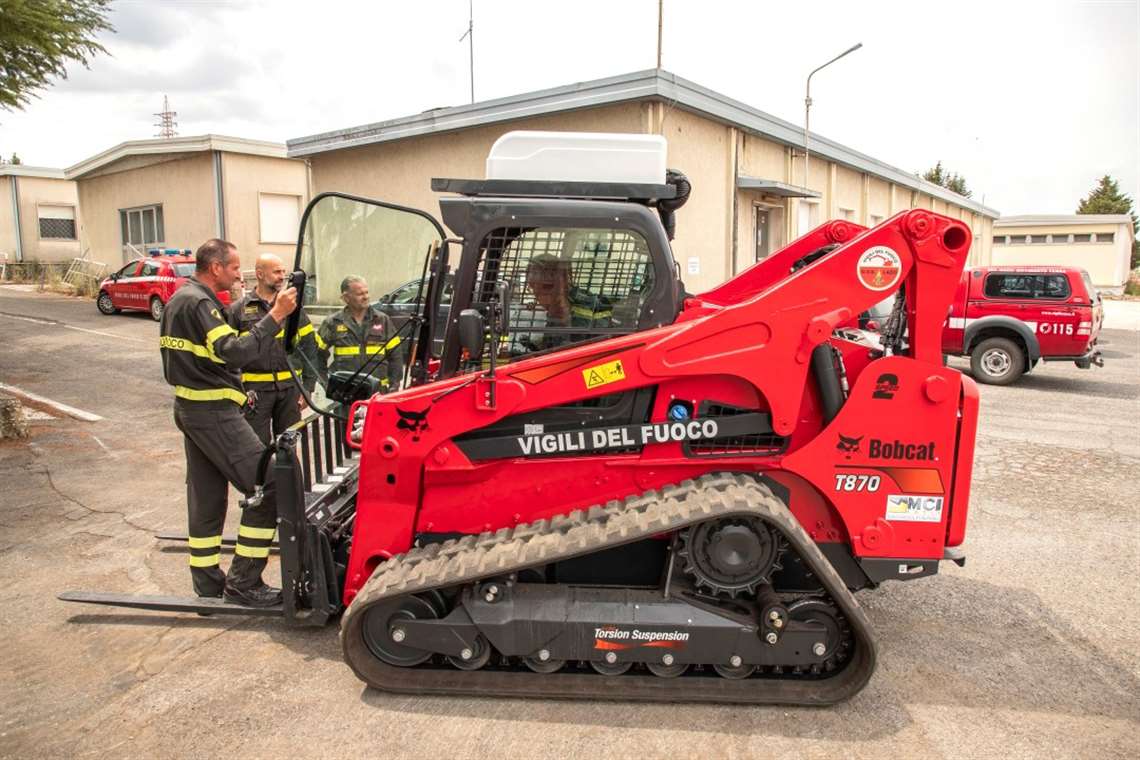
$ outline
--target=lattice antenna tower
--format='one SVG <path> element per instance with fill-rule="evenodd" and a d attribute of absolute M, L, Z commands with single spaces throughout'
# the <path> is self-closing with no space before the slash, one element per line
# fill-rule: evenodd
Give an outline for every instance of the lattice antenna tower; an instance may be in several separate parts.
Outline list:
<path fill-rule="evenodd" d="M 171 110 L 169 104 L 168 97 L 164 94 L 163 107 L 162 112 L 154 114 L 160 120 L 154 124 L 161 131 L 155 136 L 163 138 L 171 138 L 177 135 L 176 129 L 178 125 L 176 118 L 178 113 Z"/>

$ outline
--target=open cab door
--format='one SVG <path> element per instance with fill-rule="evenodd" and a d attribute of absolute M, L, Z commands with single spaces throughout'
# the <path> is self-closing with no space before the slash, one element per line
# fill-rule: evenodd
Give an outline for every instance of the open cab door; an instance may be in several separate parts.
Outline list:
<path fill-rule="evenodd" d="M 447 253 L 443 228 L 433 217 L 422 211 L 339 193 L 322 193 L 311 201 L 303 215 L 291 284 L 298 286 L 299 306 L 286 324 L 286 344 L 302 378 L 319 378 L 308 403 L 317 411 L 343 416 L 352 402 L 426 379 L 431 355 L 433 322 L 447 317 L 439 308 Z M 413 314 L 395 330 L 395 335 L 374 335 L 374 314 L 388 311 L 391 291 L 414 280 L 420 281 Z M 405 370 L 397 383 L 389 382 L 384 361 L 397 361 Z M 356 298 L 355 309 L 366 308 L 363 320 L 353 320 L 348 303 Z M 312 323 L 314 340 L 309 342 L 303 314 Z M 328 371 L 339 363 L 337 371 Z"/>

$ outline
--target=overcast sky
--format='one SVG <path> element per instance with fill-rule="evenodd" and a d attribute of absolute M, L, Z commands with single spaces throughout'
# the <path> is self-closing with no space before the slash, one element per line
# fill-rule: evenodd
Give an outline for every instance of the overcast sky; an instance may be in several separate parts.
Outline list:
<path fill-rule="evenodd" d="M 813 78 L 812 131 L 908 171 L 924 170 L 938 160 L 966 177 L 975 198 L 1005 214 L 1070 213 L 1102 174 L 1112 174 L 1133 198 L 1140 196 L 1140 4 L 1135 0 L 1098 0 L 1090 2 L 968 3 L 665 0 L 663 69 L 800 125 L 808 71 L 858 41 L 865 46 Z M 287 2 L 283 0 L 117 0 L 112 20 L 118 31 L 101 38 L 110 54 L 72 72 L 19 113 L 0 112 L 0 153 L 16 151 L 27 164 L 66 167 L 124 140 L 152 137 L 164 93 L 178 113 L 179 134 L 217 133 L 277 141 L 469 102 L 468 43 L 458 41 L 468 25 L 468 0 L 420 0 L 416 2 Z M 475 97 L 479 101 L 654 67 L 657 41 L 657 0 L 475 0 Z"/>

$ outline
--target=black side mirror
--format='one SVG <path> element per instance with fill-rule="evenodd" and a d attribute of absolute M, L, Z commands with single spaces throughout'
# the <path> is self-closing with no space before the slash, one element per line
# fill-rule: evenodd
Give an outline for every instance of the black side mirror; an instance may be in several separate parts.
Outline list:
<path fill-rule="evenodd" d="M 461 348 L 467 351 L 472 361 L 479 361 L 483 356 L 486 329 L 484 319 L 481 313 L 475 309 L 465 309 L 460 312 L 458 320 L 459 341 Z"/>

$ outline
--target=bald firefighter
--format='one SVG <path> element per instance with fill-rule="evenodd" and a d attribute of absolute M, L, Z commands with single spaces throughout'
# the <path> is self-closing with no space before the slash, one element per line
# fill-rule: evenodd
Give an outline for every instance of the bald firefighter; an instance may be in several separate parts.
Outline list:
<path fill-rule="evenodd" d="M 258 608 L 280 604 L 281 590 L 267 586 L 261 578 L 275 531 L 276 501 L 270 466 L 263 499 L 242 509 L 234 558 L 226 575 L 219 566 L 222 531 L 227 507 L 229 483 L 248 497 L 254 493 L 259 461 L 266 447 L 241 414 L 246 400 L 238 369 L 269 355 L 278 347 L 276 337 L 286 318 L 296 307 L 296 293 L 293 287 L 278 293 L 269 311 L 242 336 L 227 322 L 217 293 L 228 289 L 241 277 L 240 259 L 234 244 L 213 238 L 196 251 L 196 272 L 169 300 L 160 324 L 160 345 L 165 378 L 174 388 L 174 420 L 184 437 L 187 473 L 190 562 L 193 585 L 198 596 L 223 597 L 229 602 Z"/>
<path fill-rule="evenodd" d="M 291 362 L 284 345 L 284 327 L 277 333 L 275 347 L 267 354 L 259 355 L 241 367 L 241 378 L 247 397 L 245 413 L 247 420 L 263 443 L 267 444 L 275 437 L 300 420 L 304 401 L 292 377 L 291 365 L 296 369 L 307 391 L 312 394 L 317 378 L 317 347 L 313 325 L 303 311 L 294 341 L 295 348 L 304 358 L 298 363 Z M 267 252 L 258 257 L 255 266 L 256 287 L 230 306 L 227 322 L 243 337 L 270 312 L 279 291 L 284 285 L 287 274 L 282 259 Z"/>
<path fill-rule="evenodd" d="M 346 307 L 322 321 L 318 333 L 318 362 L 322 383 L 326 384 L 329 372 L 344 371 L 355 372 L 368 363 L 370 368 L 366 374 L 378 379 L 383 393 L 398 389 L 403 375 L 402 352 L 398 350 L 401 340 L 396 336 L 389 316 L 369 304 L 369 291 L 367 283 L 362 277 L 348 276 L 341 282 L 341 297 Z"/>

